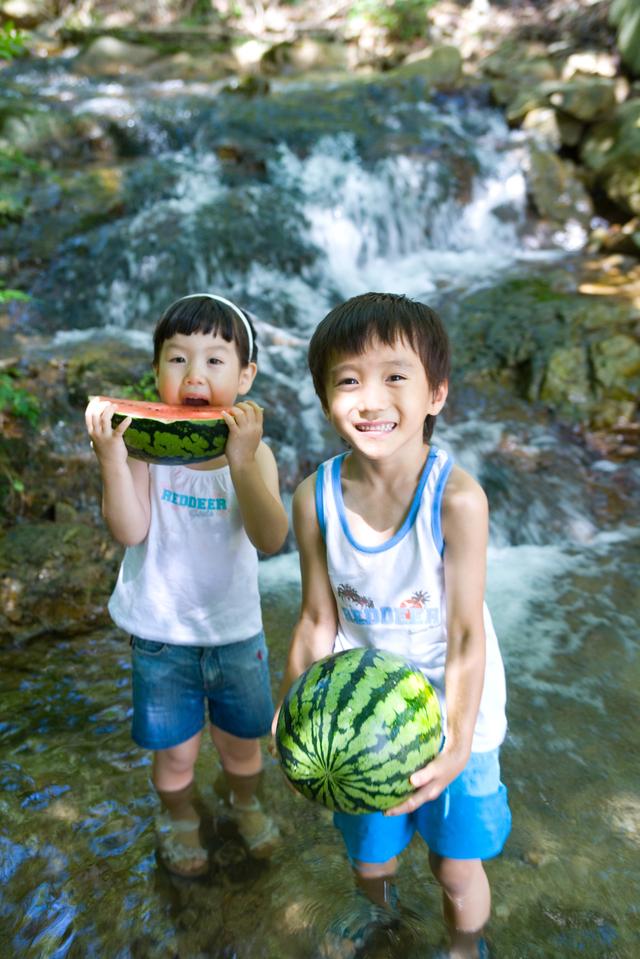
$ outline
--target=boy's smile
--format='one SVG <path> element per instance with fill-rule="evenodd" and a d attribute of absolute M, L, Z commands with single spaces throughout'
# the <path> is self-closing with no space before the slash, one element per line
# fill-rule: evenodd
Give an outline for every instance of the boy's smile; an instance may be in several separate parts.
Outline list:
<path fill-rule="evenodd" d="M 157 386 L 161 401 L 173 405 L 232 407 L 238 395 L 247 394 L 255 375 L 256 367 L 253 363 L 241 367 L 236 345 L 217 334 L 197 332 L 189 335 L 178 333 L 163 342 L 156 371 Z"/>
<path fill-rule="evenodd" d="M 396 340 L 391 346 L 375 339 L 358 355 L 337 355 L 329 368 L 327 391 L 327 415 L 339 433 L 347 443 L 367 457 L 379 458 L 398 451 L 413 440 L 423 447 L 423 428 L 426 415 L 436 415 L 444 404 L 447 392 L 446 386 L 435 392 L 430 388 L 421 358 L 404 340 Z"/>

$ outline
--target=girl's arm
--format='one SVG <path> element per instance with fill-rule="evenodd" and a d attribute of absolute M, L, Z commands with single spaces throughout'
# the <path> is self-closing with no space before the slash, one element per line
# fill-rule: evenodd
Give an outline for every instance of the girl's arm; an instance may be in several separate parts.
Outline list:
<path fill-rule="evenodd" d="M 281 702 L 293 681 L 316 661 L 332 653 L 337 632 L 338 619 L 334 596 L 330 584 L 327 567 L 325 545 L 318 523 L 315 505 L 315 474 L 303 481 L 295 492 L 293 500 L 293 513 L 294 529 L 298 545 L 301 571 L 301 610 L 293 632 L 273 725 L 274 731 Z"/>
<path fill-rule="evenodd" d="M 112 536 L 123 546 L 133 546 L 143 541 L 147 535 L 150 519 L 149 473 L 147 464 L 128 457 L 123 435 L 131 421 L 129 417 L 113 429 L 111 421 L 117 406 L 106 401 L 92 399 L 88 405 L 85 414 L 86 426 L 100 467 L 102 479 L 102 513 Z"/>
<path fill-rule="evenodd" d="M 272 554 L 278 551 L 284 543 L 288 529 L 288 518 L 280 497 L 277 466 L 272 451 L 261 441 L 263 417 L 262 409 L 250 400 L 239 404 L 223 414 L 229 428 L 229 437 L 225 451 L 245 530 L 253 545 L 263 553 Z"/>
<path fill-rule="evenodd" d="M 445 745 L 438 757 L 410 778 L 416 791 L 406 802 L 392 810 L 392 815 L 412 811 L 426 801 L 434 800 L 442 791 L 464 768 L 468 761 L 484 682 L 485 662 L 485 639 L 483 611 L 488 533 L 488 509 L 486 497 L 480 486 L 466 472 L 454 467 L 445 490 L 442 507 L 442 527 L 445 544 L 444 561 L 447 614 L 447 655 L 445 667 L 445 693 L 447 716 L 447 732 Z"/>

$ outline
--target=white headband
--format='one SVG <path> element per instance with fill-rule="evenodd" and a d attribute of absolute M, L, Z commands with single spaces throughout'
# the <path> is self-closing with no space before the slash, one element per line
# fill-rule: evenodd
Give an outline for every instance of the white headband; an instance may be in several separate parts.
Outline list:
<path fill-rule="evenodd" d="M 181 297 L 179 301 L 190 298 L 205 297 L 217 301 L 226 305 L 232 309 L 239 317 L 242 321 L 247 334 L 249 345 L 249 362 L 251 362 L 254 348 L 254 343 L 252 331 L 248 320 L 241 310 L 231 301 L 221 296 L 208 293 L 199 293 L 197 294 L 192 294 Z"/>

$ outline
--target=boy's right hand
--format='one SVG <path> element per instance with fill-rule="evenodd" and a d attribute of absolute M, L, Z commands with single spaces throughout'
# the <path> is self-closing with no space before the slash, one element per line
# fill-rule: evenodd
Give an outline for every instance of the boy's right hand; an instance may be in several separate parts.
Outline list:
<path fill-rule="evenodd" d="M 112 418 L 117 408 L 115 404 L 106 400 L 95 397 L 89 403 L 85 412 L 85 420 L 92 447 L 101 465 L 122 465 L 126 463 L 128 454 L 123 438 L 124 433 L 132 421 L 131 417 L 127 417 L 116 427 L 112 427 Z"/>

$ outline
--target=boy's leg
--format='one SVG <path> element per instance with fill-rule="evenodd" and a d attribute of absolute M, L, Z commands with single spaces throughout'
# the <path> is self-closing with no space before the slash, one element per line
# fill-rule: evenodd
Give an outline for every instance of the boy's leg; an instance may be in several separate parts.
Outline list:
<path fill-rule="evenodd" d="M 358 861 L 353 861 L 353 869 L 357 885 L 372 903 L 383 908 L 392 908 L 395 904 L 396 899 L 395 884 L 394 880 L 398 865 L 397 857 L 393 857 L 385 862 L 379 863 L 370 863 Z"/>
<path fill-rule="evenodd" d="M 374 936 L 393 926 L 396 917 L 397 893 L 395 885 L 395 875 L 399 864 L 396 856 L 384 862 L 366 862 L 352 859 L 352 867 L 357 888 L 363 893 L 366 900 L 360 897 L 349 913 L 334 922 L 324 938 L 320 950 L 321 959 L 351 959 L 364 954 L 364 949 L 370 946 Z"/>
<path fill-rule="evenodd" d="M 219 753 L 223 769 L 223 781 L 217 785 L 217 789 L 223 796 L 229 805 L 231 813 L 240 833 L 252 855 L 257 858 L 268 857 L 280 840 L 279 831 L 275 823 L 264 811 L 256 793 L 262 774 L 262 757 L 259 739 L 245 739 L 233 735 L 211 724 L 210 729 L 211 740 Z"/>
<path fill-rule="evenodd" d="M 491 898 L 489 883 L 481 859 L 459 860 L 442 857 L 430 851 L 429 858 L 432 871 L 443 891 L 443 914 L 450 937 L 451 946 L 450 959 L 478 959 L 482 932 L 490 916 Z"/>
<path fill-rule="evenodd" d="M 199 733 L 190 739 L 174 747 L 154 752 L 152 779 L 162 805 L 162 812 L 158 819 L 158 837 L 161 855 L 167 867 L 171 871 L 186 877 L 200 875 L 207 869 L 208 861 L 207 852 L 201 847 L 199 833 L 200 817 L 194 805 L 195 787 L 193 780 L 194 768 L 199 749 L 201 734 Z"/>

